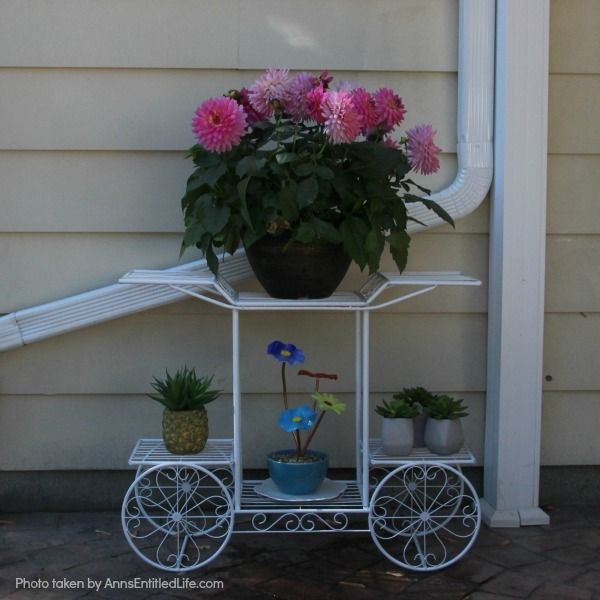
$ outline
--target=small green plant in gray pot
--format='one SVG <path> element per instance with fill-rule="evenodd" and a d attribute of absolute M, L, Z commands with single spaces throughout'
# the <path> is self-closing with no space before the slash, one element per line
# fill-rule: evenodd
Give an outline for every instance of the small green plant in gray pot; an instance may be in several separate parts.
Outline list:
<path fill-rule="evenodd" d="M 212 389 L 213 376 L 206 376 L 200 377 L 196 374 L 195 369 L 185 366 L 172 375 L 167 370 L 164 379 L 155 378 L 151 384 L 157 394 L 147 394 L 151 398 L 159 402 L 165 407 L 163 412 L 162 423 L 163 440 L 168 451 L 174 454 L 192 454 L 202 451 L 208 439 L 208 418 L 205 406 L 219 397 L 221 391 Z"/>
<path fill-rule="evenodd" d="M 469 416 L 462 399 L 456 399 L 447 395 L 437 395 L 429 404 L 427 408 L 428 418 L 425 431 L 425 442 L 428 449 L 437 454 L 446 456 L 459 451 L 464 443 L 464 435 L 461 421 L 462 417 Z"/>
<path fill-rule="evenodd" d="M 424 435 L 427 419 L 427 408 L 432 399 L 436 396 L 421 386 L 411 388 L 403 388 L 402 392 L 393 395 L 393 399 L 404 400 L 410 404 L 417 407 L 419 413 L 413 418 L 414 432 L 414 447 L 425 447 Z"/>
<path fill-rule="evenodd" d="M 400 456 L 409 454 L 413 447 L 414 439 L 414 431 L 413 418 L 418 414 L 419 410 L 417 406 L 402 398 L 394 398 L 390 403 L 383 399 L 381 404 L 374 409 L 382 418 L 381 436 L 383 449 L 385 453 L 391 456 Z"/>

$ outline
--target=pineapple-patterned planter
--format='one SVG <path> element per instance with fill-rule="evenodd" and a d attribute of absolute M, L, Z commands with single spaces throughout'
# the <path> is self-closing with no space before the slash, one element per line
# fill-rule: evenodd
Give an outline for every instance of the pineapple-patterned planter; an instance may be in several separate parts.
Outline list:
<path fill-rule="evenodd" d="M 163 412 L 162 426 L 163 434 L 163 439 L 166 447 L 172 454 L 193 454 L 202 451 L 206 444 L 208 437 L 208 419 L 206 409 L 202 408 L 194 410 L 180 411 L 175 411 L 165 408 Z"/>

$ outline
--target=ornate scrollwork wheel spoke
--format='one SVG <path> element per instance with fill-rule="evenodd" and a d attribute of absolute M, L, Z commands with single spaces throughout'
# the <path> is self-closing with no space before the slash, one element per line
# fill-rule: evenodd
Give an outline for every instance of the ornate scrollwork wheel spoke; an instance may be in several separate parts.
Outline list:
<path fill-rule="evenodd" d="M 168 571 L 183 572 L 201 567 L 216 558 L 227 544 L 233 528 L 233 503 L 228 489 L 213 473 L 201 466 L 191 463 L 168 463 L 152 467 L 138 474 L 126 493 L 122 508 L 122 525 L 125 536 L 132 549 L 146 562 L 154 566 Z"/>
<path fill-rule="evenodd" d="M 372 538 L 383 554 L 394 563 L 409 569 L 419 571 L 430 571 L 446 567 L 460 559 L 470 548 L 474 542 L 480 526 L 481 519 L 478 498 L 471 484 L 460 471 L 453 467 L 439 463 L 409 463 L 397 468 L 382 479 L 372 495 L 369 514 L 369 526 Z M 406 495 L 401 491 L 406 487 Z"/>

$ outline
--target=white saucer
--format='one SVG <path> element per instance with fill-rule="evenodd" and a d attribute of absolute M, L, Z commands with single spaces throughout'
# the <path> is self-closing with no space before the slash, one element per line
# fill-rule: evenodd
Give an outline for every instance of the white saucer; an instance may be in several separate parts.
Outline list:
<path fill-rule="evenodd" d="M 295 502 L 318 501 L 330 500 L 335 498 L 344 492 L 346 488 L 346 484 L 342 481 L 332 480 L 326 478 L 316 491 L 311 494 L 301 495 L 286 494 L 280 491 L 270 477 L 254 487 L 256 493 L 274 500 Z"/>

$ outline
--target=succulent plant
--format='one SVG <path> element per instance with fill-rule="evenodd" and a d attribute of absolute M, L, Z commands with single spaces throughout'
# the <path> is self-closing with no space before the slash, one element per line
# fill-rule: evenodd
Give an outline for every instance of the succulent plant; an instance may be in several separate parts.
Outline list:
<path fill-rule="evenodd" d="M 427 406 L 426 411 L 429 417 L 438 420 L 447 419 L 454 420 L 463 417 L 468 416 L 467 407 L 463 405 L 464 399 L 456 399 L 447 395 L 435 395 Z"/>
<path fill-rule="evenodd" d="M 213 401 L 220 395 L 221 391 L 211 389 L 213 377 L 198 377 L 194 368 L 182 367 L 173 376 L 167 371 L 164 379 L 155 378 L 151 384 L 157 394 L 147 394 L 151 398 L 161 403 L 164 407 L 162 422 L 163 439 L 167 450 L 174 454 L 192 454 L 202 451 L 207 441 L 209 432 L 208 419 L 205 405 Z"/>
<path fill-rule="evenodd" d="M 393 395 L 393 399 L 404 400 L 412 405 L 416 405 L 420 411 L 424 411 L 434 397 L 435 395 L 422 387 L 415 387 L 413 388 L 403 388 L 402 391 Z"/>
<path fill-rule="evenodd" d="M 176 372 L 173 376 L 167 371 L 164 379 L 155 378 L 151 384 L 157 394 L 147 394 L 151 398 L 159 402 L 172 411 L 181 411 L 198 410 L 219 397 L 221 390 L 211 390 L 213 376 L 198 377 L 194 369 L 185 366 Z"/>
<path fill-rule="evenodd" d="M 386 400 L 382 400 L 382 405 L 375 407 L 375 412 L 384 418 L 413 418 L 420 412 L 416 405 L 412 404 L 405 399 L 394 396 L 394 398 L 389 404 Z"/>

